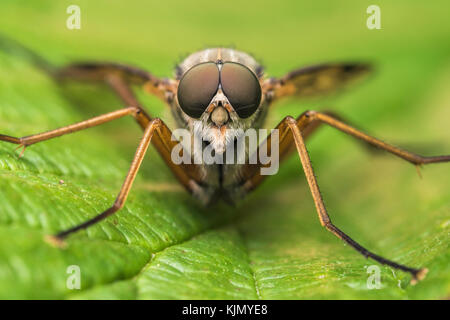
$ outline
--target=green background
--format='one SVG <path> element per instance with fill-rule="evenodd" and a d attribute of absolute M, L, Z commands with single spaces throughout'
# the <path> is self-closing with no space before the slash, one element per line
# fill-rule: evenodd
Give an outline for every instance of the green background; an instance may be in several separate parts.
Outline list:
<path fill-rule="evenodd" d="M 269 178 L 264 185 L 235 208 L 222 205 L 205 209 L 181 189 L 153 149 L 147 155 L 125 208 L 108 220 L 70 238 L 66 250 L 53 248 L 42 241 L 42 236 L 80 223 L 111 205 L 120 187 L 141 134 L 132 119 L 123 119 L 110 124 L 32 146 L 20 160 L 12 144 L 0 143 L 0 298 L 229 299 L 349 299 L 440 299 L 450 297 L 449 237 L 450 217 L 450 170 L 447 164 L 424 166 L 420 180 L 414 166 L 388 155 L 374 155 L 346 136 L 329 128 L 323 129 L 307 143 L 329 212 L 335 224 L 373 251 L 399 262 L 430 269 L 427 278 L 416 286 L 409 285 L 410 275 L 381 266 L 381 290 L 368 290 L 366 267 L 377 264 L 365 259 L 321 227 L 297 156 L 293 156 L 283 164 L 278 175 Z M 58 1 L 2 0 L 0 6 L 0 32 L 17 40 L 58 65 L 77 60 L 110 60 L 137 65 L 161 77 L 172 75 L 174 65 L 189 53 L 210 46 L 231 46 L 250 53 L 263 62 L 269 75 L 280 76 L 297 67 L 328 61 L 369 61 L 375 65 L 375 72 L 369 80 L 339 95 L 311 101 L 285 100 L 272 109 L 268 126 L 273 126 L 286 115 L 296 116 L 306 109 L 333 109 L 380 138 L 426 155 L 448 154 L 450 150 L 450 30 L 448 1 L 247 1 Z M 120 108 L 122 104 L 104 87 L 82 84 L 60 86 L 17 54 L 0 52 L 0 133 L 21 136 L 52 129 Z M 172 124 L 167 108 L 161 102 L 138 91 L 139 97 L 151 113 Z M 68 30 L 66 7 L 77 3 L 81 8 L 81 30 Z M 366 7 L 377 3 L 381 8 L 381 30 L 368 30 Z M 81 291 L 66 288 L 67 268 L 75 264 L 81 269 Z"/>

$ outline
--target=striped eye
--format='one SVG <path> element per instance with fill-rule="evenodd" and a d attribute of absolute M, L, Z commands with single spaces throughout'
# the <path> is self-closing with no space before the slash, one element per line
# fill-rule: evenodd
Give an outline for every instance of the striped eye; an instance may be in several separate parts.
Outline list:
<path fill-rule="evenodd" d="M 220 80 L 224 94 L 225 94 L 236 112 L 240 118 L 246 118 L 251 116 L 258 108 L 261 100 L 261 87 L 257 77 L 252 71 L 243 65 L 237 63 L 227 62 L 222 65 L 220 76 Z"/>
<path fill-rule="evenodd" d="M 217 92 L 219 85 L 219 70 L 216 64 L 212 62 L 205 63 L 199 64 L 190 69 L 184 74 L 179 83 L 177 94 L 178 101 L 181 108 L 187 115 L 193 118 L 200 118 L 203 113 L 206 109 Z"/>

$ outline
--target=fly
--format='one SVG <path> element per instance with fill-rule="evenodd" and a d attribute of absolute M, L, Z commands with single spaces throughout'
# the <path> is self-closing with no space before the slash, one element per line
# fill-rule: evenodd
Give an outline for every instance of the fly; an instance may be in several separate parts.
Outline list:
<path fill-rule="evenodd" d="M 62 245 L 69 235 L 99 222 L 118 211 L 123 207 L 148 148 L 152 143 L 181 185 L 204 205 L 221 199 L 233 203 L 238 201 L 259 186 L 267 176 L 261 171 L 269 165 L 260 161 L 261 149 L 266 148 L 281 161 L 297 150 L 297 152 L 313 198 L 321 225 L 367 258 L 411 274 L 413 284 L 425 276 L 427 269 L 409 267 L 384 258 L 366 249 L 333 224 L 324 204 L 306 146 L 307 138 L 320 127 L 330 126 L 369 145 L 386 151 L 417 166 L 433 163 L 450 161 L 450 155 L 427 157 L 408 152 L 368 135 L 344 122 L 342 118 L 331 112 L 305 111 L 296 117 L 286 116 L 272 132 L 259 142 L 254 151 L 246 147 L 238 153 L 233 155 L 233 159 L 241 157 L 245 162 L 210 163 L 191 161 L 206 149 L 210 149 L 212 156 L 228 155 L 228 148 L 236 143 L 246 130 L 261 128 L 272 105 L 285 97 L 293 96 L 302 97 L 325 94 L 356 80 L 370 71 L 370 65 L 358 63 L 339 63 L 323 64 L 294 70 L 280 78 L 266 77 L 262 66 L 251 56 L 243 52 L 226 48 L 211 48 L 191 54 L 176 67 L 174 78 L 159 78 L 148 72 L 134 67 L 116 63 L 78 63 L 59 68 L 44 66 L 55 79 L 69 79 L 106 82 L 125 104 L 124 108 L 58 129 L 19 138 L 0 134 L 0 140 L 18 145 L 24 149 L 34 144 L 99 125 L 127 116 L 133 117 L 144 132 L 124 182 L 112 206 L 85 222 L 46 238 L 53 244 Z M 157 97 L 168 105 L 179 129 L 187 130 L 191 143 L 180 144 L 162 119 L 152 117 L 137 100 L 131 88 L 136 85 L 141 86 L 145 91 Z M 182 155 L 188 161 L 174 162 L 174 154 Z M 190 145 L 197 142 L 202 148 L 190 150 Z M 234 131 L 242 132 L 240 136 L 232 135 Z M 44 61 L 32 55 L 38 63 Z M 259 159 L 251 164 L 249 159 Z"/>

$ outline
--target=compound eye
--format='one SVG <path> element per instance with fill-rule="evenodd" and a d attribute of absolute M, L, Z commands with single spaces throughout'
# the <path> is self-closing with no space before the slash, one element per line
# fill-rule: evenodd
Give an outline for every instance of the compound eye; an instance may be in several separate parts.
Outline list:
<path fill-rule="evenodd" d="M 253 72 L 242 64 L 227 62 L 222 67 L 220 75 L 220 79 L 223 91 L 227 97 L 236 112 L 240 118 L 246 118 L 251 116 L 258 108 L 261 100 L 261 87 L 257 77 Z"/>
<path fill-rule="evenodd" d="M 181 108 L 187 115 L 193 118 L 200 118 L 203 113 L 217 92 L 219 84 L 219 71 L 217 65 L 212 62 L 207 62 L 195 66 L 190 69 L 184 74 L 179 83 L 177 94 L 178 101 Z"/>

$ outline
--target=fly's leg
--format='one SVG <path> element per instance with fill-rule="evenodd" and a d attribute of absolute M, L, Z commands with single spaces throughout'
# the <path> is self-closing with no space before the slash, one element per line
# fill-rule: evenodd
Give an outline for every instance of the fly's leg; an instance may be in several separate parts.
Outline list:
<path fill-rule="evenodd" d="M 294 140 L 308 183 L 314 201 L 321 225 L 329 231 L 348 244 L 367 258 L 370 258 L 378 262 L 409 273 L 413 276 L 412 282 L 413 284 L 424 278 L 428 270 L 426 268 L 418 269 L 406 266 L 387 259 L 369 251 L 337 227 L 332 223 L 324 204 L 311 163 L 305 143 L 299 128 L 295 119 L 290 117 L 286 119 L 293 136 Z"/>
<path fill-rule="evenodd" d="M 301 116 L 304 118 L 308 118 L 307 122 L 315 121 L 319 121 L 365 142 L 376 147 L 391 153 L 415 165 L 421 165 L 442 162 L 450 162 L 450 155 L 434 156 L 423 156 L 412 153 L 386 143 L 378 139 L 366 134 L 359 130 L 353 127 L 330 115 L 324 113 L 313 111 L 307 111 Z"/>
<path fill-rule="evenodd" d="M 358 129 L 345 123 L 340 117 L 330 112 L 326 112 L 306 111 L 297 118 L 296 122 L 302 133 L 303 138 L 306 139 L 319 128 L 324 125 L 329 125 L 356 138 L 368 146 L 375 148 L 380 151 L 384 150 L 405 160 L 417 166 L 434 163 L 445 162 L 450 162 L 450 155 L 432 156 L 421 156 L 386 143 L 365 133 Z M 260 174 L 260 168 L 269 165 L 253 164 L 245 164 L 240 183 L 244 192 L 248 192 L 258 187 L 264 181 L 267 176 Z M 285 119 L 279 123 L 275 129 L 279 131 L 279 160 L 282 161 L 288 157 L 295 148 L 293 138 L 289 130 Z M 262 142 L 259 148 L 267 148 L 268 152 L 271 153 L 271 141 L 272 137 L 270 134 L 266 140 Z M 254 153 L 258 154 L 259 149 Z"/>
<path fill-rule="evenodd" d="M 59 80 L 68 79 L 86 81 L 99 81 L 107 83 L 124 103 L 128 107 L 55 130 L 24 137 L 14 137 L 0 134 L 0 141 L 16 144 L 25 148 L 33 144 L 99 125 L 131 114 L 144 131 L 144 135 L 135 155 L 127 176 L 119 194 L 113 206 L 94 218 L 80 225 L 48 238 L 54 243 L 62 243 L 63 239 L 73 232 L 83 229 L 102 220 L 122 208 L 146 151 L 150 143 L 154 146 L 176 178 L 190 193 L 201 196 L 202 192 L 201 184 L 202 178 L 198 164 L 174 164 L 171 158 L 171 151 L 180 142 L 172 138 L 172 131 L 159 119 L 152 119 L 146 112 L 136 98 L 130 85 L 142 85 L 149 93 L 153 94 L 165 102 L 172 96 L 175 89 L 174 84 L 171 80 L 158 78 L 143 70 L 133 67 L 115 63 L 78 63 L 61 68 L 57 68 L 38 57 L 31 60 L 39 59 L 38 64 L 51 76 Z M 45 66 L 42 65 L 41 61 L 45 62 Z"/>
<path fill-rule="evenodd" d="M 121 209 L 124 205 L 133 183 L 150 143 L 156 129 L 160 127 L 163 122 L 159 119 L 153 119 L 146 129 L 137 149 L 127 175 L 116 199 L 113 205 L 109 208 L 88 221 L 61 232 L 53 236 L 47 236 L 46 239 L 51 243 L 60 246 L 64 244 L 63 240 L 70 234 L 80 230 L 88 228 L 88 227 L 101 221 Z"/>
<path fill-rule="evenodd" d="M 84 121 L 49 131 L 28 136 L 20 137 L 14 137 L 0 134 L 0 141 L 3 141 L 11 143 L 16 144 L 25 148 L 33 144 L 54 138 L 71 133 L 79 131 L 96 126 L 106 123 L 110 121 L 118 119 L 128 115 L 132 115 L 136 118 L 139 114 L 141 109 L 134 107 L 128 107 L 92 118 Z"/>
<path fill-rule="evenodd" d="M 113 206 L 97 216 L 80 225 L 60 233 L 54 236 L 47 237 L 55 244 L 62 243 L 63 239 L 73 232 L 86 228 L 102 220 L 122 208 L 124 204 L 149 144 L 153 144 L 180 183 L 191 193 L 199 192 L 198 187 L 201 182 L 200 170 L 196 164 L 186 164 L 182 163 L 178 165 L 174 164 L 171 160 L 171 154 L 172 150 L 179 142 L 172 139 L 172 134 L 169 128 L 159 118 L 154 119 L 148 119 L 148 124 L 144 131 L 144 135 L 139 145 L 128 173 L 120 192 Z M 130 114 L 136 117 L 140 114 L 140 109 L 132 107 L 119 110 L 71 125 L 54 130 L 21 138 L 18 138 L 4 135 L 0 135 L 0 141 L 3 141 L 21 145 L 25 147 L 36 143 L 95 126 L 117 119 Z"/>
<path fill-rule="evenodd" d="M 348 125 L 329 114 L 322 113 L 311 111 L 307 111 L 295 119 L 291 117 L 286 117 L 277 127 L 279 138 L 279 157 L 280 161 L 284 159 L 290 154 L 293 149 L 297 149 L 315 204 L 321 225 L 365 256 L 378 262 L 409 273 L 413 275 L 412 283 L 416 282 L 425 276 L 427 269 L 418 269 L 406 266 L 387 259 L 373 253 L 366 249 L 355 241 L 332 223 L 324 204 L 310 160 L 305 143 L 305 138 L 318 128 L 320 124 L 327 124 L 355 137 L 368 144 L 389 152 L 416 165 L 440 162 L 446 162 L 450 161 L 450 156 L 447 155 L 443 156 L 425 157 L 411 153 L 385 143 L 364 133 L 357 129 Z M 266 176 L 261 175 L 261 168 L 270 164 L 263 165 L 261 164 L 253 165 L 247 164 L 242 173 L 243 178 L 240 183 L 243 193 L 249 192 L 254 189 L 262 183 Z M 268 153 L 272 153 L 272 135 L 269 135 L 267 139 L 262 143 L 256 152 L 259 153 L 259 148 L 266 148 Z"/>
<path fill-rule="evenodd" d="M 46 238 L 54 244 L 63 244 L 63 240 L 69 235 L 75 232 L 86 228 L 101 221 L 121 209 L 124 205 L 138 171 L 148 148 L 151 143 L 159 150 L 164 160 L 168 159 L 168 163 L 169 167 L 178 179 L 189 191 L 194 192 L 197 184 L 199 180 L 197 175 L 198 169 L 196 165 L 190 164 L 184 164 L 176 165 L 170 160 L 171 150 L 178 142 L 171 140 L 171 132 L 161 119 L 155 118 L 149 122 L 149 124 L 145 130 L 143 137 L 137 149 L 127 175 L 118 195 L 113 205 L 103 212 L 88 221 L 52 236 Z"/>

